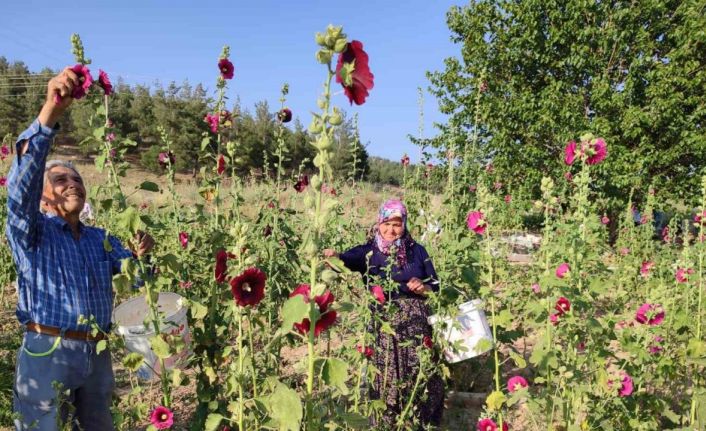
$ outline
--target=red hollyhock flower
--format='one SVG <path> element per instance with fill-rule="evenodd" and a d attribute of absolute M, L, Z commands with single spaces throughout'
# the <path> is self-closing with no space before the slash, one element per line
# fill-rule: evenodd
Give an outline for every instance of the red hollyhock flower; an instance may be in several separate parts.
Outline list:
<path fill-rule="evenodd" d="M 158 161 L 159 165 L 163 168 L 165 168 L 169 165 L 174 165 L 175 163 L 175 156 L 171 151 L 169 152 L 163 152 L 159 153 L 158 157 Z"/>
<path fill-rule="evenodd" d="M 489 418 L 485 418 L 478 421 L 477 426 L 477 431 L 497 431 L 497 424 L 491 419 Z"/>
<path fill-rule="evenodd" d="M 3 177 L 0 177 L 0 187 L 5 187 L 7 183 L 7 178 L 5 176 L 1 176 Z"/>
<path fill-rule="evenodd" d="M 173 414 L 171 410 L 166 407 L 162 406 L 157 406 L 152 412 L 150 416 L 150 422 L 156 429 L 161 430 L 170 428 L 173 424 Z"/>
<path fill-rule="evenodd" d="M 426 348 L 431 349 L 433 348 L 433 342 L 430 336 L 425 335 L 423 338 L 423 344 Z"/>
<path fill-rule="evenodd" d="M 210 129 L 213 133 L 217 133 L 218 132 L 219 122 L 219 116 L 217 115 L 213 115 L 209 113 L 208 112 L 204 118 L 204 122 L 208 123 Z"/>
<path fill-rule="evenodd" d="M 406 167 L 407 166 L 410 164 L 410 159 L 408 155 L 406 153 L 401 159 L 401 164 Z"/>
<path fill-rule="evenodd" d="M 253 267 L 247 269 L 241 274 L 234 278 L 230 281 L 231 289 L 235 301 L 240 307 L 251 306 L 256 306 L 264 297 L 264 293 L 266 278 L 266 274 L 258 268 Z"/>
<path fill-rule="evenodd" d="M 373 285 L 370 290 L 373 296 L 375 297 L 376 301 L 382 305 L 385 303 L 386 299 L 384 292 L 381 286 L 377 285 Z"/>
<path fill-rule="evenodd" d="M 307 175 L 300 175 L 299 179 L 295 185 L 294 184 L 294 189 L 299 193 L 303 192 L 309 184 L 309 180 Z"/>
<path fill-rule="evenodd" d="M 179 240 L 182 248 L 185 249 L 187 248 L 189 236 L 188 237 L 188 233 L 182 231 L 182 232 L 179 233 Z"/>
<path fill-rule="evenodd" d="M 373 356 L 374 352 L 373 348 L 369 346 L 364 347 L 360 345 L 357 346 L 357 351 L 362 354 L 367 358 L 369 358 Z"/>
<path fill-rule="evenodd" d="M 292 119 L 292 114 L 291 110 L 287 108 L 283 108 L 279 112 L 278 111 L 277 118 L 280 122 L 285 123 L 290 122 Z"/>
<path fill-rule="evenodd" d="M 323 294 L 315 297 L 314 300 L 318 307 L 320 314 L 319 318 L 315 324 L 315 330 L 314 334 L 317 338 L 320 334 L 320 333 L 326 330 L 335 323 L 337 315 L 336 310 L 329 310 L 329 307 L 333 302 L 335 298 L 327 289 Z M 301 284 L 290 294 L 290 298 L 297 295 L 303 296 L 306 303 L 309 303 L 310 287 L 308 284 Z M 305 335 L 309 333 L 310 327 L 310 320 L 306 318 L 299 323 L 293 324 L 296 330 Z"/>
<path fill-rule="evenodd" d="M 374 87 L 374 76 L 371 72 L 368 64 L 369 60 L 368 54 L 363 49 L 363 44 L 359 41 L 355 40 L 347 44 L 346 50 L 339 55 L 336 67 L 336 82 L 342 85 L 351 105 L 355 103 L 358 105 L 362 105 L 368 95 L 368 91 Z M 341 69 L 346 65 L 353 63 L 354 69 L 350 77 L 350 85 L 347 86 L 341 76 Z"/>
<path fill-rule="evenodd" d="M 269 237 L 272 233 L 272 228 L 270 225 L 266 225 L 266 226 L 263 230 L 263 236 L 265 237 Z"/>
<path fill-rule="evenodd" d="M 88 68 L 84 65 L 80 64 L 77 64 L 70 69 L 78 76 L 80 86 L 74 86 L 71 97 L 75 99 L 80 99 L 84 97 L 87 93 L 89 89 L 93 82 L 93 79 Z"/>
<path fill-rule="evenodd" d="M 219 60 L 218 65 L 222 78 L 228 80 L 233 78 L 234 74 L 234 67 L 232 63 L 227 58 L 223 58 Z"/>
<path fill-rule="evenodd" d="M 225 158 L 222 154 L 218 156 L 217 163 L 217 171 L 218 175 L 222 175 L 225 172 L 226 168 L 226 163 Z"/>
<path fill-rule="evenodd" d="M 214 275 L 215 275 L 215 279 L 218 283 L 222 283 L 226 281 L 227 275 L 227 264 L 228 254 L 223 249 L 219 249 L 216 254 L 216 261 Z"/>
<path fill-rule="evenodd" d="M 99 70 L 99 74 L 98 85 L 103 89 L 106 96 L 110 96 L 113 92 L 113 88 L 110 80 L 107 74 L 107 73 L 100 69 Z"/>
<path fill-rule="evenodd" d="M 566 298 L 564 297 L 560 297 L 557 301 L 555 305 L 555 309 L 559 312 L 560 315 L 566 314 L 565 313 L 570 311 L 571 307 L 570 301 Z"/>

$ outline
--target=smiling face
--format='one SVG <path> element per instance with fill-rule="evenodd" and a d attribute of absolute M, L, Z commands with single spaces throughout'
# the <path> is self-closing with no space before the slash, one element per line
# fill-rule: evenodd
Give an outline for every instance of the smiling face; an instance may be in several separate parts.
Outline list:
<path fill-rule="evenodd" d="M 81 177 L 75 170 L 64 166 L 55 166 L 46 172 L 46 180 L 44 186 L 42 198 L 42 207 L 47 211 L 55 214 L 69 221 L 74 218 L 77 218 L 84 206 L 86 195 L 86 190 Z"/>
<path fill-rule="evenodd" d="M 380 234 L 384 240 L 389 241 L 393 241 L 399 238 L 403 235 L 404 231 L 404 225 L 401 218 L 395 217 L 387 220 L 379 224 L 379 230 Z"/>

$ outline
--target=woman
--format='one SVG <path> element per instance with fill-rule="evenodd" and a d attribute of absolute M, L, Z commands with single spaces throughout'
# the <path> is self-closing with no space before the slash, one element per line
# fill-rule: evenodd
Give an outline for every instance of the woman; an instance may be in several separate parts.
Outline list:
<path fill-rule="evenodd" d="M 371 286 L 377 280 L 391 278 L 396 288 L 386 295 L 391 305 L 373 307 L 374 314 L 392 310 L 390 314 L 379 316 L 385 321 L 389 322 L 394 330 L 394 335 L 383 332 L 374 324 L 373 329 L 376 339 L 376 346 L 372 361 L 380 373 L 376 376 L 371 389 L 371 399 L 383 399 L 387 406 L 383 419 L 384 425 L 390 427 L 395 425 L 398 416 L 408 404 L 419 369 L 418 349 L 425 344 L 429 344 L 432 331 L 427 321 L 430 311 L 426 298 L 427 292 L 439 290 L 438 278 L 428 254 L 424 247 L 413 240 L 407 228 L 407 209 L 400 200 L 388 200 L 381 206 L 372 237 L 366 244 L 357 246 L 343 253 L 339 256 L 348 269 L 362 273 L 366 285 Z M 423 425 L 440 425 L 443 409 L 444 393 L 443 382 L 437 372 L 427 376 L 426 388 L 418 387 L 415 394 L 414 414 Z M 337 256 L 336 251 L 329 249 L 323 251 L 326 257 Z"/>

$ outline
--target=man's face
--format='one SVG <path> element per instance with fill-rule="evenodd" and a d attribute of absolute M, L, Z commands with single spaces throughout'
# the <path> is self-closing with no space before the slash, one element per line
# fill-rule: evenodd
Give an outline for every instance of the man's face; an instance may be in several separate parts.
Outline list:
<path fill-rule="evenodd" d="M 47 173 L 47 180 L 44 186 L 42 200 L 42 204 L 48 211 L 56 214 L 66 219 L 70 216 L 78 216 L 84 207 L 86 192 L 81 176 L 75 170 L 62 166 L 57 166 L 50 169 Z"/>

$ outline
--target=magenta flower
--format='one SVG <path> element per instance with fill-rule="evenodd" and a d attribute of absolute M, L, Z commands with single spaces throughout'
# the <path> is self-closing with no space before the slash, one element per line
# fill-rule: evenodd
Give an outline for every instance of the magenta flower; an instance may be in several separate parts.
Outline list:
<path fill-rule="evenodd" d="M 487 224 L 483 217 L 483 213 L 480 211 L 470 211 L 467 216 L 467 224 L 468 228 L 476 233 L 481 235 L 485 233 L 487 226 Z"/>
<path fill-rule="evenodd" d="M 227 58 L 223 58 L 219 60 L 218 65 L 222 78 L 228 80 L 233 78 L 234 74 L 234 67 L 232 63 Z"/>
<path fill-rule="evenodd" d="M 640 269 L 640 273 L 642 277 L 648 277 L 652 268 L 656 265 L 653 261 L 643 261 Z"/>
<path fill-rule="evenodd" d="M 374 76 L 371 72 L 369 66 L 369 56 L 363 49 L 363 45 L 360 41 L 354 40 L 348 43 L 346 49 L 339 55 L 335 71 L 336 77 L 336 82 L 343 86 L 345 95 L 348 97 L 350 104 L 363 105 L 370 91 L 374 86 Z M 350 81 L 348 86 L 341 75 L 342 69 L 349 64 L 353 64 L 353 70 L 350 74 Z"/>
<path fill-rule="evenodd" d="M 694 218 L 694 222 L 704 224 L 702 223 L 706 222 L 706 210 L 699 213 L 695 214 Z"/>
<path fill-rule="evenodd" d="M 157 406 L 152 412 L 150 416 L 150 422 L 156 429 L 161 430 L 170 428 L 173 424 L 173 414 L 171 410 L 166 407 L 162 406 Z"/>
<path fill-rule="evenodd" d="M 653 344 L 650 345 L 648 349 L 649 353 L 654 355 L 659 353 L 664 349 L 658 344 L 662 343 L 663 339 L 663 338 L 659 336 L 655 336 L 653 339 Z"/>
<path fill-rule="evenodd" d="M 576 142 L 572 140 L 568 142 L 564 150 L 565 155 L 564 160 L 565 164 L 568 165 L 572 165 L 577 155 L 577 148 Z"/>
<path fill-rule="evenodd" d="M 406 167 L 407 166 L 410 164 L 410 159 L 408 155 L 406 154 L 405 153 L 401 159 L 401 164 Z"/>
<path fill-rule="evenodd" d="M 538 283 L 534 283 L 531 287 L 535 294 L 539 294 L 541 289 L 540 290 L 540 285 Z"/>
<path fill-rule="evenodd" d="M 505 195 L 504 200 L 506 204 L 510 204 L 512 199 L 511 195 Z"/>
<path fill-rule="evenodd" d="M 665 313 L 661 305 L 657 304 L 657 305 L 645 303 L 637 310 L 636 315 L 636 321 L 643 324 L 647 324 L 651 326 L 656 326 L 663 322 L 665 315 Z"/>
<path fill-rule="evenodd" d="M 557 325 L 559 321 L 560 313 L 552 313 L 549 317 L 550 321 L 552 324 L 553 325 Z"/>
<path fill-rule="evenodd" d="M 477 426 L 477 431 L 497 431 L 497 424 L 491 419 L 489 418 L 485 418 L 478 421 Z"/>
<path fill-rule="evenodd" d="M 377 285 L 375 285 L 370 288 L 372 294 L 378 303 L 382 305 L 386 302 L 386 298 L 383 290 L 381 286 Z"/>
<path fill-rule="evenodd" d="M 503 185 L 503 183 L 501 182 L 495 182 L 494 185 L 494 189 L 497 190 L 501 189 Z"/>
<path fill-rule="evenodd" d="M 585 162 L 590 165 L 594 165 L 600 163 L 606 158 L 607 154 L 607 146 L 605 142 L 602 138 L 599 138 L 592 140 L 588 147 L 589 148 L 588 157 Z"/>
<path fill-rule="evenodd" d="M 115 139 L 115 134 L 112 132 L 107 135 L 106 136 L 106 141 L 109 142 L 113 142 Z"/>
<path fill-rule="evenodd" d="M 557 310 L 560 315 L 562 315 L 570 311 L 571 307 L 571 303 L 568 299 L 564 297 L 560 297 L 557 301 L 555 305 L 555 309 Z"/>
<path fill-rule="evenodd" d="M 106 96 L 110 96 L 113 92 L 113 88 L 110 80 L 107 74 L 107 73 L 100 69 L 99 70 L 99 74 L 98 85 L 103 89 Z"/>
<path fill-rule="evenodd" d="M 4 160 L 10 153 L 9 147 L 7 145 L 3 144 L 4 145 L 0 146 L 0 158 L 2 158 Z"/>
<path fill-rule="evenodd" d="M 373 348 L 369 346 L 364 347 L 360 345 L 357 346 L 357 351 L 367 358 L 371 358 L 373 356 L 374 352 Z"/>
<path fill-rule="evenodd" d="M 218 132 L 219 122 L 220 120 L 219 115 L 213 115 L 209 113 L 208 112 L 204 118 L 204 122 L 208 123 L 210 129 L 213 133 L 217 133 Z"/>
<path fill-rule="evenodd" d="M 631 377 L 627 373 L 623 371 L 622 374 L 623 377 L 621 381 L 621 386 L 617 394 L 621 397 L 626 397 L 632 394 L 633 390 L 633 381 Z"/>
<path fill-rule="evenodd" d="M 604 225 L 608 225 L 610 223 L 610 219 L 605 215 L 601 217 L 601 223 Z"/>
<path fill-rule="evenodd" d="M 668 226 L 665 226 L 662 231 L 661 234 L 662 239 L 666 242 L 669 242 L 671 238 L 669 234 L 670 232 L 670 230 Z"/>
<path fill-rule="evenodd" d="M 87 93 L 93 82 L 93 79 L 88 68 L 84 65 L 80 64 L 77 64 L 70 69 L 78 76 L 79 84 L 81 85 L 74 86 L 71 97 L 75 99 L 80 99 L 84 97 Z"/>
<path fill-rule="evenodd" d="M 1 176 L 0 179 L 0 187 L 6 187 L 7 183 L 7 178 L 5 176 Z"/>
<path fill-rule="evenodd" d="M 512 393 L 523 388 L 527 388 L 528 384 L 527 380 L 521 376 L 513 376 L 508 380 L 507 384 L 507 388 L 510 393 Z"/>
<path fill-rule="evenodd" d="M 675 277 L 676 281 L 680 283 L 684 283 L 688 282 L 688 275 L 693 274 L 694 270 L 690 268 L 686 269 L 687 268 L 678 268 L 676 272 Z"/>
<path fill-rule="evenodd" d="M 187 233 L 183 231 L 179 233 L 179 240 L 182 248 L 185 249 L 187 248 L 189 238 L 188 233 Z"/>
<path fill-rule="evenodd" d="M 179 283 L 179 287 L 183 289 L 188 289 L 192 287 L 193 286 L 193 282 L 189 281 L 180 281 Z"/>
<path fill-rule="evenodd" d="M 559 265 L 560 266 L 556 269 L 555 273 L 558 278 L 561 279 L 565 278 L 566 275 L 570 273 L 570 267 L 567 263 L 563 263 Z"/>
<path fill-rule="evenodd" d="M 174 165 L 175 163 L 175 155 L 170 151 L 168 152 L 163 152 L 159 153 L 158 157 L 158 161 L 159 165 L 163 168 L 165 168 L 170 165 Z"/>

